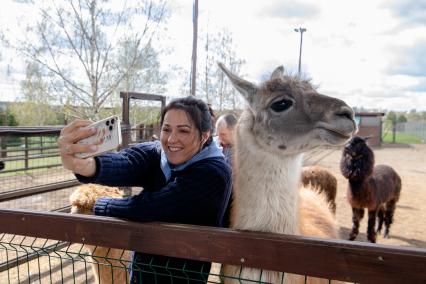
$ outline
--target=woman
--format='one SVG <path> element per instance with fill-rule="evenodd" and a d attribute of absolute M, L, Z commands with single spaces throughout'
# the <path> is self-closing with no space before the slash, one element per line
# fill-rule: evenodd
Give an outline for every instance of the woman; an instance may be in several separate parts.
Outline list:
<path fill-rule="evenodd" d="M 158 221 L 222 227 L 224 213 L 227 207 L 231 190 L 231 171 L 224 159 L 220 149 L 212 140 L 213 122 L 211 110 L 205 103 L 192 97 L 173 100 L 162 111 L 160 141 L 146 142 L 123 150 L 118 153 L 109 153 L 93 158 L 81 159 L 74 157 L 74 153 L 96 151 L 97 145 L 80 145 L 75 142 L 94 134 L 94 130 L 80 129 L 92 122 L 82 120 L 74 121 L 63 129 L 58 143 L 64 167 L 74 172 L 80 182 L 95 183 L 113 186 L 140 186 L 144 189 L 138 195 L 122 199 L 101 198 L 97 200 L 94 210 L 96 215 L 118 217 L 136 221 Z M 131 283 L 204 283 L 210 268 L 210 263 L 139 253 L 135 253 L 132 266 Z M 168 270 L 156 266 L 167 266 Z"/>

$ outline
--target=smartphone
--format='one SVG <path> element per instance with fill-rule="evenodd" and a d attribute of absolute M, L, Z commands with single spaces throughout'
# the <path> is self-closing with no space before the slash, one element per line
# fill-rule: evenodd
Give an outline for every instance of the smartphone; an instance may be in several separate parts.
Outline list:
<path fill-rule="evenodd" d="M 120 146 L 122 142 L 120 121 L 117 115 L 109 117 L 93 123 L 93 124 L 83 127 L 86 128 L 96 128 L 97 132 L 93 135 L 77 142 L 79 144 L 92 144 L 99 140 L 103 142 L 98 145 L 98 149 L 96 152 L 92 152 L 76 153 L 75 156 L 79 158 L 86 158 L 94 156 L 116 149 Z"/>

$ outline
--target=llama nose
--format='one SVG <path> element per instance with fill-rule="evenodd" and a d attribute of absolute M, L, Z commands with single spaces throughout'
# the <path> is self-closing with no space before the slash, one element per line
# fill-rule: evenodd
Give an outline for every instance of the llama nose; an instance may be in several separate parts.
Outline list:
<path fill-rule="evenodd" d="M 346 106 L 342 106 L 340 109 L 335 112 L 335 115 L 340 116 L 346 118 L 350 120 L 354 120 L 354 113 L 352 109 L 350 107 Z"/>

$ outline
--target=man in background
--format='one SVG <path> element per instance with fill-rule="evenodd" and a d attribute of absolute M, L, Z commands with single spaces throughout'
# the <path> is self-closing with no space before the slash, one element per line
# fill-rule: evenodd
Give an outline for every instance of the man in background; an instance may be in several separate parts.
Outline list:
<path fill-rule="evenodd" d="M 237 117 L 233 114 L 226 114 L 219 117 L 216 122 L 216 131 L 218 139 L 219 144 L 222 146 L 223 150 L 222 150 L 225 157 L 226 162 L 232 167 L 233 152 L 234 140 L 235 142 L 234 133 L 235 128 L 237 121 Z"/>

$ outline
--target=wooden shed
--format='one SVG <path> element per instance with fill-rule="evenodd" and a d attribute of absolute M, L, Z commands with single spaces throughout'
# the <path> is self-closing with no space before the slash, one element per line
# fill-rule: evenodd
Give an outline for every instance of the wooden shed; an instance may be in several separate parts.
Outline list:
<path fill-rule="evenodd" d="M 364 136 L 372 136 L 368 141 L 369 146 L 381 146 L 382 126 L 382 117 L 386 114 L 381 112 L 357 112 L 355 115 L 355 119 L 358 127 L 358 131 L 355 135 Z"/>

